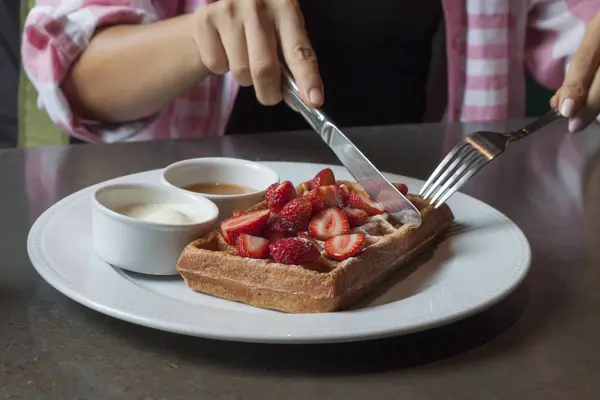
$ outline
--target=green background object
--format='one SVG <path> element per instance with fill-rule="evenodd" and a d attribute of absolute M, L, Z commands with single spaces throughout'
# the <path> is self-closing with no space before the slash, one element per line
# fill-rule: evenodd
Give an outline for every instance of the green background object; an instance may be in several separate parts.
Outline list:
<path fill-rule="evenodd" d="M 18 147 L 28 147 L 51 146 L 68 144 L 69 140 L 68 136 L 57 128 L 45 112 L 38 109 L 37 104 L 37 93 L 34 87 L 25 74 L 21 63 L 20 70 L 18 108 L 19 133 L 18 138 Z M 22 0 L 20 17 L 21 23 L 21 32 L 22 32 L 25 19 L 29 11 L 34 6 L 35 0 Z"/>
<path fill-rule="evenodd" d="M 533 117 L 542 115 L 548 111 L 550 98 L 554 95 L 554 91 L 548 89 L 542 86 L 529 75 L 526 75 L 526 116 Z"/>

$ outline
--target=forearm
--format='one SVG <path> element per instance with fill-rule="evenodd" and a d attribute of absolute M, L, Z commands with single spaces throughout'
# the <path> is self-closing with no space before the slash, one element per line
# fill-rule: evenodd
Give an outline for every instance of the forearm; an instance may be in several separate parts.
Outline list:
<path fill-rule="evenodd" d="M 202 80 L 209 72 L 203 65 L 191 33 L 192 13 L 179 17 L 144 25 L 121 25 L 110 27 L 100 31 L 96 34 L 64 80 L 62 87 L 64 93 L 72 108 L 83 118 L 115 123 L 138 119 L 154 114 L 175 98 L 183 93 Z"/>

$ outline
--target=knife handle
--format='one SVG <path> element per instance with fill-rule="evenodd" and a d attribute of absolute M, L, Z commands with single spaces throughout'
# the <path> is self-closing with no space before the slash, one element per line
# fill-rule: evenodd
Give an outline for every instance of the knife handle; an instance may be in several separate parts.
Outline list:
<path fill-rule="evenodd" d="M 317 132 L 321 132 L 324 125 L 328 119 L 322 112 L 315 108 L 309 106 L 304 102 L 300 96 L 298 88 L 290 72 L 282 62 L 281 68 L 283 73 L 283 96 L 286 101 L 299 112 L 302 114 L 309 123 Z"/>

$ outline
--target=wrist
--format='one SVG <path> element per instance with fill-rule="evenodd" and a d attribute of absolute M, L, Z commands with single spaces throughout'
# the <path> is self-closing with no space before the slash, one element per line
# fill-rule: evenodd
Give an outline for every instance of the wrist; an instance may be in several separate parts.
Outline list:
<path fill-rule="evenodd" d="M 189 67 L 190 72 L 197 80 L 199 82 L 208 74 L 208 70 L 203 63 L 199 49 L 196 43 L 197 22 L 195 17 L 196 13 L 193 13 L 186 14 L 180 18 L 182 18 L 182 26 L 183 40 L 188 50 L 186 53 L 188 56 L 186 62 Z"/>

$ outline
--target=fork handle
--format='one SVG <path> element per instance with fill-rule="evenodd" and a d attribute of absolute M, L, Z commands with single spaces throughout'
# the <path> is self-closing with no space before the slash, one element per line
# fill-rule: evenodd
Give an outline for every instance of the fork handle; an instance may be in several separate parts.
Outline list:
<path fill-rule="evenodd" d="M 521 139 L 532 134 L 558 119 L 562 116 L 557 110 L 551 109 L 547 113 L 536 119 L 529 124 L 519 130 L 515 132 L 510 133 L 508 138 L 510 142 Z"/>

